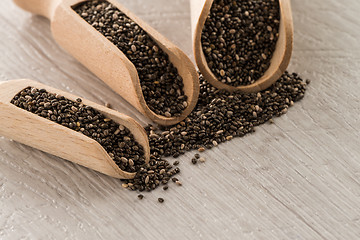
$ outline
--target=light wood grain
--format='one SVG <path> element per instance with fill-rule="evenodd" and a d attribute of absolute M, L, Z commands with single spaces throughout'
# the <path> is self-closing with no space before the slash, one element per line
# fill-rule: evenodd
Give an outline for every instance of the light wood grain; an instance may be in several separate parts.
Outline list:
<path fill-rule="evenodd" d="M 135 174 L 124 171 L 119 168 L 111 158 L 103 147 L 97 142 L 81 133 L 58 124 L 47 119 L 17 107 L 10 103 L 14 96 L 27 87 L 34 87 L 40 89 L 45 89 L 51 93 L 58 94 L 74 101 L 79 97 L 28 79 L 22 79 L 20 80 L 13 80 L 4 82 L 0 82 L 0 110 L 1 114 L 0 119 L 0 135 L 43 151 L 65 159 L 78 164 L 116 178 L 127 179 L 134 178 Z M 129 129 L 138 143 L 143 146 L 144 150 L 145 161 L 148 163 L 150 158 L 150 151 L 148 137 L 143 127 L 130 117 L 105 107 L 83 99 L 84 104 L 92 107 L 107 117 Z"/>
<path fill-rule="evenodd" d="M 178 177 L 183 183 L 182 187 L 171 186 L 167 193 L 160 189 L 145 195 L 142 201 L 137 200 L 136 193 L 122 189 L 120 181 L 4 138 L 0 138 L 0 235 L 2 239 L 114 239 L 192 239 L 307 239 L 311 240 L 322 239 L 359 239 L 360 233 L 360 106 L 360 50 L 358 46 L 360 37 L 359 0 L 292 0 L 294 24 L 294 48 L 289 70 L 298 72 L 301 76 L 312 80 L 304 99 L 292 107 L 285 116 L 275 119 L 275 124 L 260 126 L 254 134 L 228 142 L 202 154 L 207 160 L 205 164 L 195 166 L 190 163 L 195 151 L 179 157 L 181 172 Z M 34 16 L 19 9 L 9 0 L 1 0 L 0 5 L 0 81 L 23 78 L 36 79 L 45 84 L 83 97 L 100 104 L 110 102 L 115 109 L 132 117 L 144 125 L 150 122 L 146 118 L 72 57 L 61 49 L 53 39 L 46 19 Z M 130 1 L 120 0 L 124 5 L 176 44 L 193 59 L 190 20 L 190 2 L 186 0 L 134 0 Z M 164 197 L 165 202 L 160 205 L 157 201 L 157 197 Z"/>
<path fill-rule="evenodd" d="M 53 35 L 58 44 L 78 60 L 85 66 L 142 113 L 156 123 L 163 125 L 173 125 L 183 120 L 192 111 L 196 104 L 199 93 L 199 82 L 197 73 L 194 65 L 186 55 L 175 45 L 130 11 L 125 8 L 116 1 L 109 0 L 109 1 L 135 22 L 145 31 L 150 35 L 162 50 L 168 54 L 170 60 L 178 70 L 179 75 L 182 76 L 184 85 L 184 92 L 187 97 L 187 106 L 178 117 L 167 117 L 154 113 L 146 104 L 141 88 L 139 77 L 136 69 L 132 62 L 112 43 L 104 36 L 84 20 L 72 9 L 84 0 L 48 0 L 44 1 L 34 0 L 14 0 L 15 3 L 26 10 L 43 16 L 49 18 Z"/>
<path fill-rule="evenodd" d="M 235 87 L 222 82 L 217 78 L 208 66 L 203 50 L 201 41 L 201 37 L 204 25 L 209 14 L 214 0 L 191 0 L 191 12 L 193 40 L 193 48 L 196 64 L 206 80 L 218 89 L 224 89 L 231 92 L 235 91 L 239 91 L 247 93 L 260 91 L 266 89 L 279 79 L 281 75 L 285 72 L 289 64 L 293 47 L 293 21 L 290 0 L 279 0 L 280 10 L 280 16 L 279 35 L 273 55 L 271 59 L 269 68 L 265 71 L 264 75 L 253 83 L 245 86 L 239 86 Z"/>

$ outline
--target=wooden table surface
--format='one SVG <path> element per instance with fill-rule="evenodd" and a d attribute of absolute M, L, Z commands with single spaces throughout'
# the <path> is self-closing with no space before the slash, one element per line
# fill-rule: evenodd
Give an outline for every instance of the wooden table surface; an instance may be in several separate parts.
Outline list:
<path fill-rule="evenodd" d="M 294 52 L 289 70 L 298 72 L 301 76 L 312 80 L 304 99 L 289 110 L 286 115 L 276 119 L 273 125 L 266 124 L 258 128 L 254 134 L 233 140 L 203 154 L 207 159 L 206 163 L 193 166 L 190 161 L 194 151 L 180 157 L 182 187 L 172 187 L 165 193 L 161 188 L 146 195 L 140 202 L 136 193 L 123 189 L 119 181 L 7 139 L 0 137 L 0 239 L 344 239 L 360 239 L 360 25 L 360 0 L 292 0 L 295 32 Z M 60 89 L 68 91 L 101 104 L 109 101 L 114 108 L 133 117 L 145 125 L 147 120 L 54 42 L 46 19 L 29 14 L 16 7 L 11 0 L 0 0 L 0 81 L 22 78 L 30 78 Z M 182 48 L 192 58 L 189 0 L 121 0 L 121 2 Z M 165 202 L 161 204 L 157 202 L 157 197 L 165 197 Z"/>

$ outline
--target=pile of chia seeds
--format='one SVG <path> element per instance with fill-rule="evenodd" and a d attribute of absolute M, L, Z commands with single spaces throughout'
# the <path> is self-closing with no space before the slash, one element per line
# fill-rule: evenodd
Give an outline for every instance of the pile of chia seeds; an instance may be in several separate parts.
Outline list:
<path fill-rule="evenodd" d="M 197 149 L 201 152 L 211 148 L 223 142 L 228 141 L 236 137 L 241 137 L 248 133 L 254 132 L 254 127 L 269 121 L 271 122 L 273 117 L 277 117 L 287 112 L 289 107 L 304 97 L 307 83 L 302 80 L 296 73 L 291 73 L 285 72 L 280 79 L 269 88 L 261 92 L 248 94 L 236 93 L 230 93 L 213 87 L 200 76 L 200 95 L 197 105 L 191 114 L 183 121 L 171 127 L 162 127 L 162 131 L 157 131 L 157 128 L 150 125 L 146 127 L 149 136 L 151 151 L 155 156 L 170 156 L 177 157 L 187 151 Z"/>
<path fill-rule="evenodd" d="M 279 0 L 243 0 L 239 1 L 229 0 L 214 0 L 209 14 L 204 25 L 202 32 L 201 39 L 203 51 L 209 67 L 215 76 L 222 82 L 229 85 L 234 86 L 248 85 L 253 83 L 264 75 L 265 71 L 269 68 L 271 59 L 276 46 L 278 35 L 280 20 L 280 15 Z"/>
<path fill-rule="evenodd" d="M 17 94 L 10 102 L 18 107 L 38 115 L 75 131 L 80 132 L 96 141 L 106 150 L 109 155 L 119 167 L 121 169 L 128 172 L 137 172 L 145 162 L 143 146 L 137 143 L 129 129 L 124 126 L 119 124 L 108 118 L 93 108 L 83 104 L 79 97 L 75 102 L 60 95 L 48 92 L 44 89 L 39 89 L 32 87 L 27 87 Z"/>
<path fill-rule="evenodd" d="M 85 1 L 74 9 L 79 15 L 121 50 L 134 65 L 138 73 L 143 95 L 148 106 L 154 113 L 167 117 L 178 117 L 187 106 L 187 97 L 184 93 L 183 86 L 183 79 L 178 73 L 177 69 L 170 61 L 168 56 L 148 34 L 137 24 L 109 2 L 100 0 Z"/>
<path fill-rule="evenodd" d="M 212 87 L 200 74 L 200 81 L 201 87 L 199 101 L 193 112 L 183 121 L 171 127 L 156 127 L 149 124 L 146 128 L 149 137 L 151 152 L 151 159 L 150 166 L 145 166 L 137 174 L 134 180 L 122 180 L 126 183 L 123 186 L 133 190 L 145 190 L 150 191 L 161 185 L 164 185 L 164 190 L 168 189 L 167 185 L 171 177 L 178 187 L 182 185 L 180 181 L 172 176 L 181 171 L 178 167 L 179 161 L 176 161 L 172 164 L 177 167 L 172 171 L 172 167 L 163 157 L 171 156 L 175 158 L 184 153 L 196 149 L 200 152 L 216 147 L 220 143 L 232 140 L 235 137 L 242 137 L 255 131 L 255 127 L 266 122 L 273 123 L 273 118 L 278 117 L 287 112 L 289 108 L 304 97 L 307 85 L 311 82 L 308 80 L 304 81 L 295 73 L 291 73 L 285 72 L 279 80 L 268 89 L 257 93 L 248 94 L 238 93 L 231 93 Z M 197 153 L 190 161 L 194 164 L 207 161 Z M 141 193 L 139 199 L 144 197 Z"/>

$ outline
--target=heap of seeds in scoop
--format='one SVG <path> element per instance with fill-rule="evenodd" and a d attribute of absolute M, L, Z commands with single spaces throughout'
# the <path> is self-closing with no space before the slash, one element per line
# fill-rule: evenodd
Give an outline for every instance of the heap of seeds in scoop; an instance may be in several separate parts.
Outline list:
<path fill-rule="evenodd" d="M 280 79 L 269 88 L 261 92 L 248 94 L 235 93 L 231 93 L 214 88 L 200 76 L 200 95 L 197 105 L 191 114 L 183 121 L 171 127 L 166 127 L 161 131 L 156 131 L 156 127 L 150 126 L 146 127 L 149 137 L 151 153 L 156 156 L 171 156 L 176 157 L 190 150 L 197 149 L 201 152 L 207 148 L 209 149 L 217 145 L 222 142 L 228 141 L 235 137 L 241 137 L 254 131 L 254 127 L 266 122 L 287 112 L 288 108 L 292 106 L 295 102 L 303 98 L 306 88 L 306 83 L 295 73 L 290 74 L 286 71 Z"/>
<path fill-rule="evenodd" d="M 52 121 L 62 125 L 75 131 L 80 132 L 89 137 L 97 141 L 107 152 L 110 156 L 121 169 L 128 172 L 136 172 L 145 163 L 144 154 L 144 150 L 142 146 L 136 142 L 133 136 L 127 128 L 106 117 L 91 107 L 83 104 L 80 98 L 75 101 L 70 100 L 57 94 L 49 93 L 44 89 L 39 89 L 31 87 L 27 87 L 15 96 L 10 102 L 14 105 Z"/>
<path fill-rule="evenodd" d="M 138 73 L 143 94 L 146 102 L 150 109 L 157 114 L 169 117 L 179 116 L 187 105 L 187 97 L 184 93 L 183 88 L 183 81 L 177 70 L 170 61 L 168 56 L 146 32 L 137 24 L 109 2 L 105 1 L 93 0 L 95 1 L 87 1 L 74 9 L 77 13 L 110 41 L 118 47 L 134 65 Z"/>
<path fill-rule="evenodd" d="M 233 86 L 248 85 L 253 83 L 258 79 L 263 76 L 264 72 L 269 68 L 271 59 L 277 43 L 280 18 L 279 0 L 243 0 L 239 1 L 229 0 L 214 0 L 209 14 L 204 25 L 201 37 L 203 51 L 209 67 L 216 77 L 222 82 Z"/>

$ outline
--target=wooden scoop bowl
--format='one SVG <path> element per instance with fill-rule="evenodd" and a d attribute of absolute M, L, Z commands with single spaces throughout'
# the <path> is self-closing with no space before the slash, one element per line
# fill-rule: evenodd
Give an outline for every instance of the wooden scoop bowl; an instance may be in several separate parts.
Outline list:
<path fill-rule="evenodd" d="M 290 0 L 279 0 L 280 6 L 280 16 L 279 37 L 276 44 L 276 48 L 273 54 L 271 61 L 270 66 L 263 76 L 252 84 L 244 86 L 235 87 L 224 83 L 218 80 L 208 66 L 202 47 L 201 38 L 202 31 L 213 2 L 213 0 L 191 0 L 191 9 L 193 40 L 193 49 L 196 63 L 200 71 L 203 75 L 205 79 L 215 87 L 219 89 L 223 89 L 231 92 L 235 91 L 239 91 L 248 93 L 253 92 L 257 92 L 266 89 L 279 79 L 280 77 L 285 71 L 290 61 L 293 45 L 293 24 Z"/>
<path fill-rule="evenodd" d="M 78 97 L 63 91 L 53 88 L 32 80 L 23 79 L 21 80 L 14 80 L 0 83 L 0 135 L 7 137 L 16 141 L 81 165 L 113 177 L 123 179 L 129 179 L 134 178 L 135 173 L 126 172 L 120 169 L 100 144 L 94 140 L 81 133 L 61 125 L 57 123 L 15 106 L 11 102 L 14 96 L 27 87 L 31 86 L 40 89 L 45 89 L 51 93 L 57 93 L 75 102 Z M 130 117 L 110 109 L 87 100 L 83 98 L 83 103 L 94 108 L 107 117 L 129 129 L 138 143 L 144 147 L 145 157 L 147 163 L 150 158 L 150 149 L 147 135 L 144 129 L 134 120 Z"/>
<path fill-rule="evenodd" d="M 13 0 L 16 4 L 27 11 L 47 17 L 51 22 L 51 27 L 54 38 L 59 44 L 85 66 L 142 113 L 158 124 L 163 125 L 173 125 L 185 119 L 187 115 L 191 113 L 197 102 L 199 91 L 199 84 L 198 75 L 194 65 L 186 55 L 177 47 L 167 39 L 128 10 L 122 6 L 115 0 L 108 0 L 130 18 L 134 21 L 152 37 L 163 51 L 168 54 L 170 60 L 178 70 L 183 79 L 185 93 L 188 97 L 187 106 L 179 117 L 167 117 L 156 114 L 147 106 L 142 92 L 138 75 L 136 68 L 126 56 L 117 47 L 77 14 L 72 8 L 85 1 L 83 0 Z"/>

